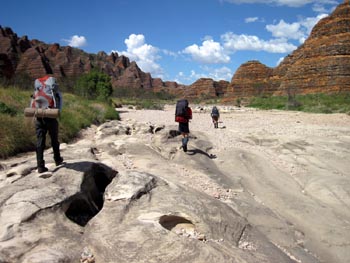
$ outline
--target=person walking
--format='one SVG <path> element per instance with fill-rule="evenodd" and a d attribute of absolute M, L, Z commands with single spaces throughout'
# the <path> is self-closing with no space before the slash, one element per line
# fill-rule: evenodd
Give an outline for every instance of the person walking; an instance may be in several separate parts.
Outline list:
<path fill-rule="evenodd" d="M 54 159 L 56 166 L 60 165 L 63 161 L 63 158 L 61 156 L 59 147 L 60 145 L 58 138 L 59 128 L 59 124 L 57 118 L 42 117 L 36 116 L 35 124 L 35 128 L 37 141 L 36 148 L 37 168 L 39 173 L 42 173 L 48 171 L 48 169 L 45 165 L 44 155 L 44 151 L 46 147 L 46 136 L 48 132 L 50 137 L 53 151 Z M 56 83 L 56 79 L 50 76 L 46 76 L 35 80 L 35 88 L 34 95 L 32 101 L 32 107 L 43 108 L 55 108 L 61 111 L 63 102 L 61 94 Z"/>
<path fill-rule="evenodd" d="M 214 128 L 218 128 L 218 125 L 220 114 L 218 109 L 215 105 L 212 109 L 211 114 L 212 121 L 214 125 Z"/>
<path fill-rule="evenodd" d="M 175 121 L 179 123 L 178 129 L 182 136 L 182 147 L 184 152 L 187 152 L 187 147 L 189 139 L 189 135 L 190 131 L 189 128 L 189 122 L 192 118 L 192 111 L 190 107 L 187 99 L 184 99 L 177 101 L 175 115 Z"/>

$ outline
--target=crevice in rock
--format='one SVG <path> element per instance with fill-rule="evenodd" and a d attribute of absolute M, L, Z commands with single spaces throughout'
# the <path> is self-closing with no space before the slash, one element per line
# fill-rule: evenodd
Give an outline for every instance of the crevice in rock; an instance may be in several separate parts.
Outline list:
<path fill-rule="evenodd" d="M 200 241 L 206 241 L 207 239 L 205 235 L 205 234 L 198 232 L 194 223 L 188 219 L 185 218 L 180 216 L 172 215 L 164 215 L 159 218 L 159 222 L 161 226 L 170 231 L 180 236 L 196 239 Z"/>
<path fill-rule="evenodd" d="M 72 221 L 81 226 L 85 226 L 92 218 L 98 214 L 98 213 L 103 207 L 104 200 L 103 197 L 106 187 L 110 184 L 112 180 L 115 176 L 117 172 L 110 168 L 101 164 L 92 164 L 91 169 L 85 172 L 83 181 L 81 185 L 81 192 L 74 196 L 69 200 L 68 208 L 64 214 Z"/>
<path fill-rule="evenodd" d="M 239 246 L 240 242 L 241 244 L 245 238 L 245 234 L 247 226 L 246 224 L 241 231 L 241 232 L 240 234 L 236 245 Z"/>
<path fill-rule="evenodd" d="M 187 225 L 193 227 L 194 227 L 194 224 L 189 220 L 183 217 L 178 216 L 174 215 L 164 215 L 159 218 L 159 223 L 166 229 L 170 231 L 179 226 L 180 225 Z"/>
<path fill-rule="evenodd" d="M 157 187 L 157 181 L 153 176 L 152 179 L 143 186 L 145 187 L 139 190 L 141 191 L 139 191 L 134 195 L 132 199 L 139 199 L 144 195 L 150 194 L 152 190 L 156 187 Z"/>
<path fill-rule="evenodd" d="M 154 134 L 164 129 L 166 127 L 162 126 L 156 126 L 150 125 L 149 128 L 149 132 L 153 134 Z"/>

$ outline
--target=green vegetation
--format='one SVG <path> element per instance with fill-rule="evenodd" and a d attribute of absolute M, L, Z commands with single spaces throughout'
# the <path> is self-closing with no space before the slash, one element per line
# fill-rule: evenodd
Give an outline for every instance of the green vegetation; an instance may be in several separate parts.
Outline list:
<path fill-rule="evenodd" d="M 247 106 L 252 107 L 263 109 L 269 109 L 292 110 L 317 113 L 350 113 L 350 93 L 341 93 L 337 94 L 311 94 L 305 95 L 285 96 L 257 97 L 253 98 Z"/>
<path fill-rule="evenodd" d="M 35 150 L 36 139 L 35 136 L 34 119 L 24 117 L 24 108 L 29 106 L 30 100 L 30 96 L 32 91 L 22 90 L 12 87 L 4 88 L 0 88 L 0 158 L 5 158 L 23 152 Z M 59 120 L 60 124 L 60 132 L 59 134 L 61 142 L 68 142 L 75 137 L 80 130 L 87 127 L 93 123 L 98 124 L 110 119 L 118 119 L 119 115 L 111 104 L 98 100 L 88 100 L 69 93 L 63 93 L 63 109 Z"/>
<path fill-rule="evenodd" d="M 112 105 L 132 105 L 138 109 L 162 109 L 171 99 L 173 104 L 175 97 L 165 92 L 155 92 L 145 89 L 122 88 L 113 90 L 110 77 L 102 72 L 97 71 L 93 71 L 78 78 L 62 78 L 59 83 L 63 98 L 63 107 L 60 119 L 60 128 L 59 137 L 61 142 L 68 142 L 74 138 L 80 130 L 92 124 L 98 124 L 110 119 L 119 119 L 119 116 Z M 9 81 L 1 81 L 0 86 L 0 158 L 6 158 L 22 152 L 35 150 L 36 141 L 34 123 L 35 119 L 25 117 L 23 112 L 25 107 L 29 107 L 30 97 L 33 91 L 33 80 L 26 74 L 19 74 L 15 78 Z"/>
<path fill-rule="evenodd" d="M 113 91 L 111 82 L 111 78 L 106 74 L 101 72 L 95 71 L 91 72 L 83 75 L 78 79 L 73 88 L 74 89 L 74 93 L 79 95 L 87 99 L 91 99 L 104 100 L 108 99 L 111 95 Z"/>
<path fill-rule="evenodd" d="M 111 80 L 109 76 L 96 70 L 77 78 L 61 78 L 60 83 L 60 89 L 63 93 L 63 109 L 60 119 L 60 131 L 59 136 L 61 142 L 68 142 L 74 138 L 80 130 L 89 126 L 93 123 L 98 124 L 110 119 L 119 119 L 119 116 L 112 105 L 130 105 L 139 109 L 163 109 L 165 104 L 176 104 L 177 97 L 164 91 L 154 92 L 146 88 L 122 88 L 112 89 Z M 0 158 L 6 158 L 19 153 L 34 150 L 36 142 L 34 124 L 34 119 L 24 117 L 24 108 L 29 107 L 30 97 L 32 93 L 33 81 L 25 74 L 21 74 L 9 82 L 0 82 Z M 350 113 L 350 92 L 330 95 L 323 94 L 301 95 L 290 94 L 286 96 L 277 96 L 267 97 L 261 96 L 251 99 L 249 103 L 239 97 L 235 102 L 237 106 L 243 105 L 264 109 L 296 110 L 308 112 L 327 113 Z M 191 103 L 218 104 L 221 99 L 203 95 L 196 100 Z"/>
<path fill-rule="evenodd" d="M 113 100 L 116 105 L 120 104 L 123 105 L 132 105 L 139 109 L 151 109 L 162 110 L 165 104 L 175 103 L 175 96 L 172 95 L 164 91 L 156 92 L 151 91 L 146 89 L 128 88 L 118 88 L 113 90 Z"/>

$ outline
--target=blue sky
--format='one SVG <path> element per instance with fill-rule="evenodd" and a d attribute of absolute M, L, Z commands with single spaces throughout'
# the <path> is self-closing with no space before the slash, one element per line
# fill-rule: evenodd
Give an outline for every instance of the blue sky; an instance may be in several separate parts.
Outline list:
<path fill-rule="evenodd" d="M 166 81 L 174 81 L 185 84 L 190 84 L 202 77 L 208 77 L 217 80 L 231 80 L 234 73 L 240 65 L 250 60 L 258 60 L 270 67 L 275 67 L 286 56 L 302 44 L 317 21 L 331 13 L 343 0 L 95 0 L 63 0 L 59 1 L 39 0 L 26 1 L 22 0 L 2 0 L 1 7 L 0 26 L 9 27 L 20 37 L 26 34 L 29 39 L 38 39 L 47 43 L 58 43 L 62 46 L 68 45 L 79 48 L 89 53 L 95 53 L 102 51 L 109 53 L 113 51 L 125 55 L 137 63 L 144 72 L 150 72 L 153 77 L 159 77 Z"/>

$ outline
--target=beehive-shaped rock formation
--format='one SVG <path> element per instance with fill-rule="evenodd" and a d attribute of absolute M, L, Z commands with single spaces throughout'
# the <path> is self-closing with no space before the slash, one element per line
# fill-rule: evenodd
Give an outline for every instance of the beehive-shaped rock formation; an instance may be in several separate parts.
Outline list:
<path fill-rule="evenodd" d="M 269 68 L 257 61 L 250 61 L 240 66 L 234 75 L 229 86 L 226 97 L 230 98 L 247 97 L 262 95 L 284 95 L 288 94 L 331 93 L 350 91 L 350 5 L 348 0 L 346 0 L 336 8 L 332 14 L 319 21 L 313 29 L 308 39 L 297 49 L 285 58 L 279 66 L 273 69 Z"/>

